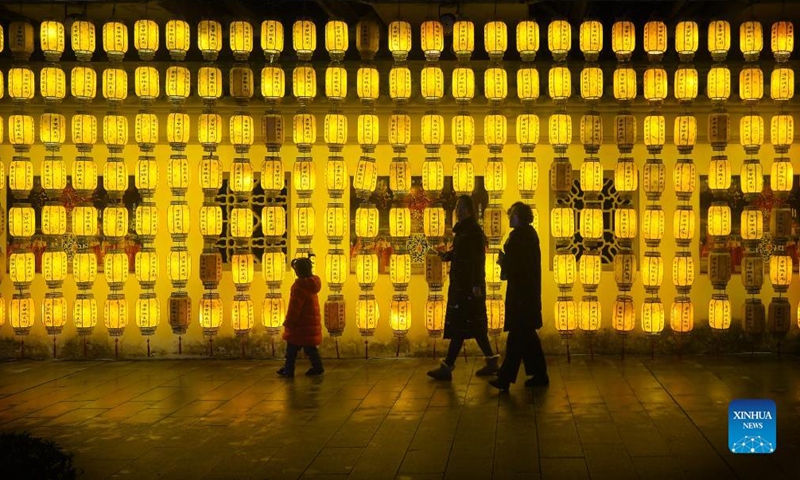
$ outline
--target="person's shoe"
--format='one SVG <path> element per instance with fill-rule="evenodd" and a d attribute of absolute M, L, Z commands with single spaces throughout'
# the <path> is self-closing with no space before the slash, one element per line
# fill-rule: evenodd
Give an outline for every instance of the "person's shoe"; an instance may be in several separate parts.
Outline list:
<path fill-rule="evenodd" d="M 476 376 L 487 376 L 496 375 L 499 369 L 499 363 L 500 355 L 499 354 L 489 357 L 484 357 L 485 361 L 485 365 L 483 367 L 476 371 Z"/>
<path fill-rule="evenodd" d="M 510 387 L 510 383 L 508 381 L 501 378 L 496 378 L 488 382 L 489 384 L 490 385 L 496 388 L 502 392 L 506 392 L 508 391 Z"/>
<path fill-rule="evenodd" d="M 323 374 L 324 372 L 324 368 L 320 367 L 310 367 L 305 373 L 306 376 L 318 376 Z"/>
<path fill-rule="evenodd" d="M 454 370 L 455 366 L 450 366 L 443 361 L 441 361 L 440 366 L 433 370 L 427 372 L 427 375 L 437 380 L 452 380 L 452 370 Z"/>
<path fill-rule="evenodd" d="M 294 376 L 294 372 L 292 371 L 287 370 L 285 366 L 280 368 L 277 372 L 278 375 L 284 377 L 289 378 L 293 378 Z"/>
<path fill-rule="evenodd" d="M 529 379 L 525 381 L 525 387 L 538 387 L 549 386 L 549 378 L 546 374 L 542 376 L 538 375 L 534 376 Z"/>

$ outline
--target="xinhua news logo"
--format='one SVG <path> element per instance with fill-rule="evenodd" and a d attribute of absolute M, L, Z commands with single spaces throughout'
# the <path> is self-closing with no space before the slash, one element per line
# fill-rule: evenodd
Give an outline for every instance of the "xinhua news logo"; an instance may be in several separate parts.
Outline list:
<path fill-rule="evenodd" d="M 728 441 L 731 452 L 738 454 L 770 454 L 774 452 L 777 446 L 776 441 L 776 406 L 774 400 L 764 399 L 739 399 L 731 402 L 729 406 L 729 417 L 728 422 L 729 430 Z"/>

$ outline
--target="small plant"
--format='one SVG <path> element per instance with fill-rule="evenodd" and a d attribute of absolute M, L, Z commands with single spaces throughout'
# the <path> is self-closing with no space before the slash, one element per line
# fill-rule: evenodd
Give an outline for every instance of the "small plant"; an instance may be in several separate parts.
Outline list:
<path fill-rule="evenodd" d="M 2 465 L 2 477 L 6 480 L 28 480 L 32 479 L 67 480 L 76 479 L 76 470 L 72 464 L 72 454 L 65 453 L 54 441 L 31 436 L 28 432 L 21 433 L 6 433 L 0 434 L 0 465 Z"/>

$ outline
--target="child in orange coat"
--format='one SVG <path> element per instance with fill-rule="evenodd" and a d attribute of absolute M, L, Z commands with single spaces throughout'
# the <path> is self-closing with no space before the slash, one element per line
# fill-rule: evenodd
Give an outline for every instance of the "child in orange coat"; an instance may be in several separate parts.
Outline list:
<path fill-rule="evenodd" d="M 312 376 L 321 375 L 324 371 L 317 347 L 322 341 L 321 318 L 318 296 L 321 286 L 321 281 L 319 277 L 313 274 L 311 259 L 306 257 L 293 260 L 291 264 L 296 274 L 297 278 L 291 288 L 290 299 L 284 323 L 283 339 L 287 341 L 285 365 L 276 373 L 285 377 L 294 377 L 295 363 L 298 352 L 302 348 L 310 360 L 312 365 L 310 369 L 306 371 L 306 375 Z"/>

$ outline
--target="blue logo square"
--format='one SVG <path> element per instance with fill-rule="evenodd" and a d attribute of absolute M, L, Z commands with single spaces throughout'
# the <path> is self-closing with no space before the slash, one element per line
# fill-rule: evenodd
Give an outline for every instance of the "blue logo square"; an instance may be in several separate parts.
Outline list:
<path fill-rule="evenodd" d="M 774 452 L 777 446 L 776 441 L 776 426 L 777 422 L 775 401 L 768 399 L 736 399 L 729 404 L 729 417 L 728 421 L 729 431 L 728 441 L 731 452 L 738 454 L 770 454 Z"/>

